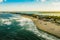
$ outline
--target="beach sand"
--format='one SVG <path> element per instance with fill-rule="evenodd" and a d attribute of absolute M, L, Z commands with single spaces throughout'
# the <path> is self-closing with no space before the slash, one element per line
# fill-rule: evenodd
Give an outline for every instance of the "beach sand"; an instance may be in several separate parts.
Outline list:
<path fill-rule="evenodd" d="M 47 21 L 40 20 L 31 16 L 25 15 L 22 16 L 32 19 L 33 23 L 34 22 L 38 29 L 42 30 L 46 32 L 54 35 L 58 37 L 60 37 L 60 26 L 57 25 L 51 22 L 47 22 Z"/>

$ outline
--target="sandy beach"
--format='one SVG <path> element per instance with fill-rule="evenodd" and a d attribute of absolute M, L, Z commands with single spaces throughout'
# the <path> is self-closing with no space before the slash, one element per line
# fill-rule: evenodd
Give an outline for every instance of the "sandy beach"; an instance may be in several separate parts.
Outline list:
<path fill-rule="evenodd" d="M 32 19 L 32 20 L 35 24 L 37 27 L 38 28 L 41 30 L 45 31 L 46 32 L 54 35 L 58 37 L 60 37 L 60 26 L 57 25 L 51 22 L 40 20 L 36 18 L 30 16 L 24 15 L 22 16 L 26 17 Z"/>

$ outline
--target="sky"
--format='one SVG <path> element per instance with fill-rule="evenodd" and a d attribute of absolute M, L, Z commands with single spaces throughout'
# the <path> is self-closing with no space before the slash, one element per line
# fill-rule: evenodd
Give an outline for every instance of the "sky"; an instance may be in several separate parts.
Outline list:
<path fill-rule="evenodd" d="M 60 0 L 0 0 L 0 11 L 60 11 Z"/>

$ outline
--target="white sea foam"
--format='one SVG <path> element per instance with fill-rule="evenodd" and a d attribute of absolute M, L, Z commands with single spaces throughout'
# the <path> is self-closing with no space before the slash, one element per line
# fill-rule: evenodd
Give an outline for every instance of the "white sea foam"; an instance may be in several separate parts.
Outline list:
<path fill-rule="evenodd" d="M 12 22 L 7 19 L 1 19 L 1 21 L 3 24 L 10 25 L 11 23 Z"/>
<path fill-rule="evenodd" d="M 22 19 L 16 21 L 19 21 L 21 26 L 24 26 L 26 27 L 26 30 L 32 31 L 37 35 L 46 39 L 47 40 L 60 40 L 58 39 L 57 38 L 53 36 L 48 34 L 41 31 L 38 31 L 37 27 L 36 29 L 36 26 L 31 19 L 22 17 Z M 25 25 L 26 25 L 27 26 L 25 26 Z M 48 36 L 49 36 L 49 37 L 48 38 Z"/>
<path fill-rule="evenodd" d="M 10 25 L 11 23 L 11 21 L 9 20 L 16 20 L 16 21 L 21 23 L 19 25 L 23 27 L 21 30 L 25 29 L 32 32 L 38 36 L 46 39 L 47 40 L 60 40 L 60 39 L 57 38 L 53 36 L 42 31 L 38 30 L 36 26 L 31 19 L 22 17 L 23 16 L 19 16 L 17 17 L 16 15 L 12 17 L 10 17 L 10 19 L 2 19 L 4 25 L 5 24 Z M 9 29 L 11 28 L 6 28 Z M 16 17 L 15 18 L 15 16 L 16 16 Z"/>

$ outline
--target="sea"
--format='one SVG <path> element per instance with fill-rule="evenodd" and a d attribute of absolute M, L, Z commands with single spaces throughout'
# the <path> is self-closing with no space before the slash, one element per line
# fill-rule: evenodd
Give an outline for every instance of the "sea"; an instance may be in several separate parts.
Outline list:
<path fill-rule="evenodd" d="M 47 33 L 41 30 L 39 30 L 31 19 L 24 17 L 23 16 L 19 14 L 5 13 L 0 13 L 0 40 L 60 40 L 60 38 L 57 38 L 57 37 Z"/>

